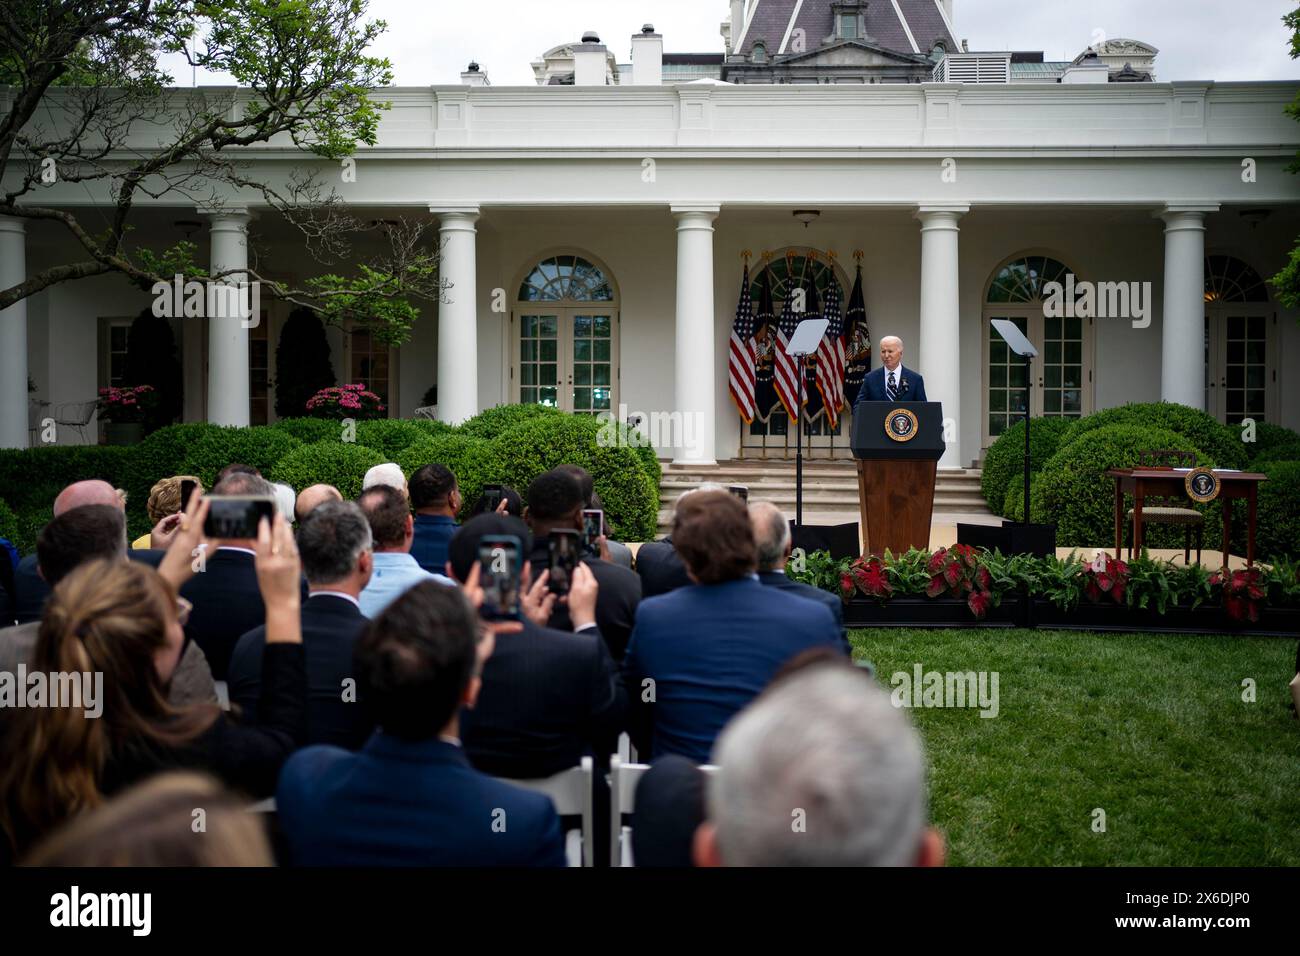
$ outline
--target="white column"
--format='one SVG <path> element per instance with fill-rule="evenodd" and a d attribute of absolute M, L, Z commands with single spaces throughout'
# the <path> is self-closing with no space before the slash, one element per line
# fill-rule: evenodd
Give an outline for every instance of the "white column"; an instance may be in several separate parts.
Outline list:
<path fill-rule="evenodd" d="M 719 205 L 687 204 L 671 206 L 671 211 L 677 221 L 676 319 L 675 334 L 675 411 L 681 414 L 682 428 L 674 440 L 674 463 L 716 465 L 715 416 L 716 377 L 722 367 L 715 362 L 713 224 L 720 211 Z"/>
<path fill-rule="evenodd" d="M 476 271 L 476 224 L 480 211 L 478 205 L 453 208 L 430 207 L 440 217 L 441 262 L 440 275 L 447 287 L 444 299 L 439 306 L 437 381 L 438 419 L 455 426 L 478 413 Z"/>
<path fill-rule="evenodd" d="M 959 220 L 970 208 L 965 204 L 920 205 L 915 215 L 921 223 L 921 273 L 919 338 L 916 351 L 909 356 L 905 343 L 903 363 L 914 368 L 924 376 L 928 401 L 941 402 L 946 431 L 949 419 L 956 423 L 945 451 L 938 464 L 942 468 L 965 467 L 961 451 L 959 261 Z"/>
<path fill-rule="evenodd" d="M 1219 210 L 1218 204 L 1196 205 L 1169 204 L 1155 215 L 1165 222 L 1165 253 L 1163 299 L 1163 323 L 1161 347 L 1161 400 L 1205 410 L 1204 295 L 1205 214 Z"/>
<path fill-rule="evenodd" d="M 207 420 L 215 425 L 247 427 L 250 422 L 249 325 L 261 320 L 259 315 L 241 316 L 222 306 L 208 317 Z M 210 273 L 214 275 L 248 268 L 247 227 L 251 217 L 246 210 L 210 214 Z M 251 281 L 251 277 L 235 272 L 221 280 L 230 284 Z M 233 297 L 209 298 L 209 303 L 225 306 Z M 247 306 L 251 298 L 245 293 L 243 300 Z"/>
<path fill-rule="evenodd" d="M 0 448 L 27 448 L 29 443 L 27 383 L 28 379 L 27 306 L 24 298 L 0 313 Z M 17 217 L 0 216 L 0 288 L 11 288 L 27 279 L 25 259 L 25 220 Z"/>

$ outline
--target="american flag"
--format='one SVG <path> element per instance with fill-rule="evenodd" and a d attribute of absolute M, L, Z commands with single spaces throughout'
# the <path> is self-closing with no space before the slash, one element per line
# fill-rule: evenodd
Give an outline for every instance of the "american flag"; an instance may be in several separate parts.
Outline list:
<path fill-rule="evenodd" d="M 792 424 L 800 419 L 796 412 L 800 391 L 799 376 L 801 372 L 799 361 L 788 355 L 786 349 L 804 314 L 795 311 L 796 287 L 794 277 L 790 276 L 781 315 L 776 328 L 776 343 L 774 347 L 774 382 L 777 394 Z"/>
<path fill-rule="evenodd" d="M 843 336 L 844 327 L 841 312 L 841 290 L 837 279 L 832 276 L 827 289 L 823 315 L 829 322 L 826 334 L 819 345 L 817 356 L 817 386 L 821 394 L 831 429 L 837 426 L 839 414 L 845 400 L 843 385 L 844 378 L 845 352 Z"/>
<path fill-rule="evenodd" d="M 745 264 L 741 291 L 730 340 L 729 373 L 729 392 L 741 416 L 747 424 L 752 423 L 756 410 L 755 400 L 757 351 L 754 340 L 755 325 L 748 264 Z"/>

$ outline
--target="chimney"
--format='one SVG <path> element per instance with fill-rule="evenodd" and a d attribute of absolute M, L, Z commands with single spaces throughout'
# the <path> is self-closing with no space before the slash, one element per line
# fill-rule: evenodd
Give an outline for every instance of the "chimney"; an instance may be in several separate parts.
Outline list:
<path fill-rule="evenodd" d="M 574 86 L 603 86 L 607 84 L 607 47 L 601 43 L 598 35 L 593 30 L 584 33 L 581 43 L 573 46 L 575 71 L 574 78 Z"/>
<path fill-rule="evenodd" d="M 473 86 L 488 86 L 490 85 L 486 71 L 482 71 L 480 66 L 477 62 L 471 61 L 465 71 L 461 73 L 461 81 L 462 85 Z"/>
<path fill-rule="evenodd" d="M 655 32 L 653 25 L 646 24 L 638 35 L 632 36 L 632 84 L 638 86 L 662 85 L 663 71 L 663 36 Z"/>
<path fill-rule="evenodd" d="M 728 45 L 728 53 L 736 53 L 737 46 L 742 37 L 745 25 L 746 0 L 731 0 L 730 5 L 731 12 L 730 29 Z"/>

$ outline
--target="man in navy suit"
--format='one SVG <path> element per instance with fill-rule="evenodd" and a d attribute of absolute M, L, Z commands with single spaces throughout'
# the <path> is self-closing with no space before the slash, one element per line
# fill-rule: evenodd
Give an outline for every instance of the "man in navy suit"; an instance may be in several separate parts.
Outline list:
<path fill-rule="evenodd" d="M 756 502 L 748 506 L 757 548 L 759 581 L 766 586 L 773 587 L 790 594 L 820 603 L 830 611 L 840 632 L 846 652 L 850 650 L 843 624 L 843 603 L 839 597 L 821 589 L 793 580 L 786 574 L 785 569 L 792 552 L 792 535 L 789 521 L 777 506 L 769 502 Z"/>
<path fill-rule="evenodd" d="M 826 646 L 843 653 L 842 637 L 831 612 L 823 604 L 764 586 L 756 576 L 757 552 L 748 511 L 743 502 L 725 491 L 696 491 L 678 501 L 672 529 L 673 542 L 695 584 L 642 602 L 623 667 L 629 702 L 635 702 L 632 733 L 639 750 L 654 757 L 667 753 L 678 753 L 700 763 L 707 762 L 714 740 L 728 720 L 754 698 L 789 659 L 809 649 Z"/>
<path fill-rule="evenodd" d="M 880 343 L 880 353 L 882 365 L 866 376 L 854 404 L 855 408 L 860 404 L 867 401 L 927 402 L 923 378 L 920 374 L 902 365 L 903 347 L 902 340 L 895 336 L 885 336 Z"/>
<path fill-rule="evenodd" d="M 479 693 L 481 664 L 492 654 L 494 632 L 480 627 L 476 615 L 460 590 L 428 581 L 405 592 L 374 620 L 357 645 L 356 660 L 360 691 L 374 711 L 379 729 L 356 754 L 333 746 L 309 746 L 290 757 L 282 771 L 277 792 L 277 808 L 292 864 L 317 866 L 564 866 L 565 860 L 561 822 L 549 797 L 518 788 L 472 768 L 460 744 L 458 710 L 473 706 Z"/>
<path fill-rule="evenodd" d="M 373 722 L 364 703 L 358 699 L 353 663 L 354 648 L 368 622 L 359 607 L 359 596 L 371 577 L 373 565 L 372 536 L 368 518 L 354 502 L 333 501 L 317 506 L 305 518 L 297 530 L 297 542 L 310 596 L 300 607 L 308 686 L 308 743 L 328 743 L 354 750 L 362 745 L 373 730 Z M 261 694 L 265 629 L 265 624 L 244 634 L 233 649 L 228 672 L 229 697 L 248 715 L 257 714 Z"/>

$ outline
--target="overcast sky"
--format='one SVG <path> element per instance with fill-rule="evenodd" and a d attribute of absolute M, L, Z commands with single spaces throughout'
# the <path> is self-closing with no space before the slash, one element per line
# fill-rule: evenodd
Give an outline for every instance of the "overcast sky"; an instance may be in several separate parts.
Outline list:
<path fill-rule="evenodd" d="M 393 61 L 396 85 L 455 84 L 471 58 L 482 64 L 494 86 L 533 84 L 530 62 L 552 46 L 579 39 L 585 30 L 595 30 L 622 63 L 630 61 L 630 37 L 649 21 L 664 36 L 668 52 L 722 52 L 719 26 L 729 13 L 729 0 L 474 0 L 370 0 L 370 17 L 386 19 L 389 28 L 372 51 Z M 1280 19 L 1298 0 L 954 0 L 956 38 L 969 40 L 971 50 L 1042 50 L 1049 60 L 1072 59 L 1098 36 L 1138 39 L 1159 48 L 1156 70 L 1158 80 L 1213 80 L 1300 79 L 1300 63 L 1289 58 L 1289 36 Z M 189 70 L 183 66 L 173 71 L 177 84 L 190 85 Z M 200 76 L 197 83 L 221 81 Z"/>

